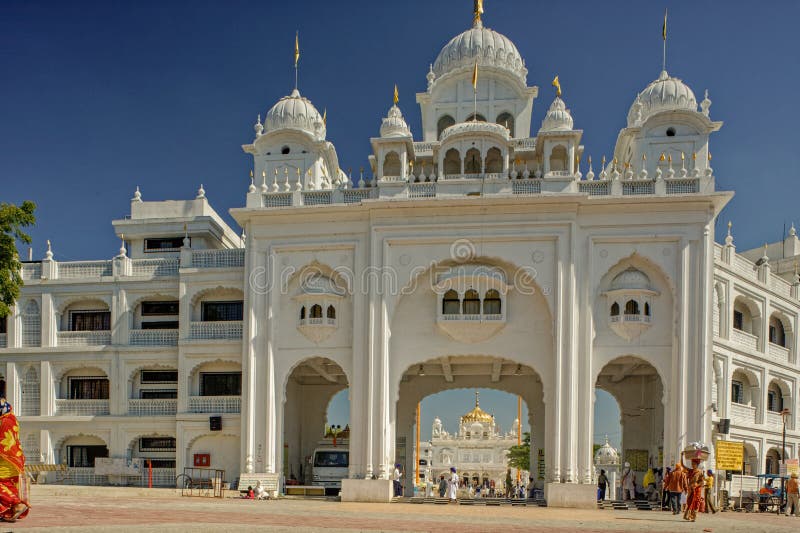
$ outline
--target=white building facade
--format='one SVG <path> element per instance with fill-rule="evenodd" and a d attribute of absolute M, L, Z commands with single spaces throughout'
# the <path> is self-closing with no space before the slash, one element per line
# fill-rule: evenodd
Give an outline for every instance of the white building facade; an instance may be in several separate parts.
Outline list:
<path fill-rule="evenodd" d="M 335 147 L 325 139 L 325 119 L 297 89 L 274 105 L 243 150 L 253 157 L 253 175 L 244 206 L 230 211 L 244 231 L 241 238 L 210 207 L 202 187 L 193 201 L 148 202 L 136 190 L 128 219 L 113 221 L 124 247 L 109 261 L 59 262 L 50 250 L 44 260 L 23 264 L 24 289 L 0 336 L 0 367 L 7 394 L 20 416 L 24 446 L 31 461 L 69 464 L 97 482 L 121 480 L 93 478 L 92 459 L 101 456 L 156 460 L 165 480 L 193 464 L 224 469 L 229 481 L 244 471 L 301 476 L 324 427 L 328 401 L 338 391 L 349 388 L 351 478 L 388 478 L 397 460 L 412 466 L 414 411 L 421 398 L 447 389 L 489 387 L 520 395 L 527 404 L 532 435 L 532 464 L 544 463 L 542 484 L 551 506 L 594 502 L 592 417 L 596 387 L 612 393 L 621 405 L 623 461 L 635 457 L 639 466 L 670 464 L 688 441 L 712 441 L 719 418 L 731 418 L 731 436 L 747 441 L 753 473 L 767 468 L 781 433 L 775 406 L 790 408 L 787 455 L 797 458 L 798 286 L 790 261 L 800 252 L 795 236 L 775 266 L 766 254 L 757 267 L 729 245 L 714 244 L 714 222 L 733 193 L 717 191 L 707 141 L 722 124 L 711 119 L 708 95 L 699 104 L 690 86 L 664 72 L 635 96 L 612 156 L 598 164 L 582 154 L 581 135 L 562 97 L 554 97 L 537 132 L 532 117 L 538 87 L 528 86 L 525 62 L 510 39 L 484 26 L 478 14 L 469 29 L 447 42 L 428 71 L 426 91 L 418 94 L 423 130 L 416 141 L 397 105 L 391 107 L 372 141 L 371 176 L 349 176 L 339 168 Z"/>

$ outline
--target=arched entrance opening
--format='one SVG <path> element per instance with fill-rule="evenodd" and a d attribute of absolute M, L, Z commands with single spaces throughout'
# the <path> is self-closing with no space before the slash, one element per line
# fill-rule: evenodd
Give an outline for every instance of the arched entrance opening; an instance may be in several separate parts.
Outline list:
<path fill-rule="evenodd" d="M 315 459 L 314 454 L 317 449 L 340 449 L 346 453 L 349 442 L 348 421 L 328 418 L 332 412 L 340 413 L 342 401 L 341 394 L 347 395 L 349 391 L 348 379 L 342 368 L 335 361 L 322 357 L 313 357 L 302 361 L 293 368 L 285 385 L 285 400 L 283 412 L 283 473 L 287 484 L 297 484 L 312 485 L 315 481 L 313 472 Z M 339 493 L 340 481 L 330 481 L 330 491 Z M 343 407 L 344 413 L 349 413 L 349 399 Z M 336 457 L 344 460 L 345 456 L 337 452 Z M 317 479 L 318 483 L 327 482 L 323 479 Z M 257 449 L 256 462 L 260 460 Z M 331 400 L 339 396 L 335 404 Z M 342 468 L 347 468 L 349 464 L 342 464 Z"/>
<path fill-rule="evenodd" d="M 596 381 L 596 389 L 610 394 L 616 401 L 619 407 L 619 418 L 620 436 L 619 445 L 621 473 L 625 463 L 629 463 L 635 477 L 635 490 L 637 495 L 644 495 L 646 487 L 642 487 L 642 481 L 648 468 L 659 468 L 663 463 L 664 411 L 662 400 L 663 385 L 657 370 L 648 362 L 636 356 L 623 356 L 610 361 L 601 369 Z M 595 403 L 595 417 L 608 417 L 612 413 L 603 413 L 598 410 L 603 404 Z"/>
<path fill-rule="evenodd" d="M 396 406 L 395 447 L 395 462 L 400 464 L 404 473 L 404 494 L 413 495 L 415 478 L 416 438 L 416 408 L 420 403 L 420 450 L 418 459 L 425 462 L 420 467 L 422 489 L 427 477 L 438 479 L 440 475 L 449 476 L 451 466 L 455 467 L 462 480 L 477 485 L 494 485 L 496 492 L 504 490 L 508 450 L 522 440 L 525 433 L 530 433 L 529 471 L 521 472 L 520 482 L 526 486 L 532 476 L 535 487 L 542 488 L 545 481 L 544 450 L 545 413 L 541 379 L 535 369 L 512 360 L 497 357 L 468 355 L 436 358 L 412 365 L 402 374 Z M 518 396 L 521 400 L 521 424 L 517 423 Z M 517 481 L 516 470 L 512 470 L 513 484 Z M 521 425 L 522 434 L 517 435 Z"/>

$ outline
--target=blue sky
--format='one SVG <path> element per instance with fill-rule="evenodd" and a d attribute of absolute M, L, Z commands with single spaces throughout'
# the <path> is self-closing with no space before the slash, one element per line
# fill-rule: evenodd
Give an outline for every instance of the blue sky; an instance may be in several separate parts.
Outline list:
<path fill-rule="evenodd" d="M 227 210 L 244 204 L 251 161 L 240 145 L 252 141 L 254 120 L 293 88 L 292 60 L 295 30 L 301 31 L 300 90 L 321 110 L 328 108 L 328 138 L 336 145 L 342 168 L 368 166 L 369 144 L 390 104 L 394 83 L 400 88 L 400 105 L 414 133 L 419 136 L 419 113 L 413 94 L 426 88 L 425 74 L 444 43 L 471 25 L 472 0 L 380 2 L 368 1 L 224 1 L 58 2 L 6 0 L 0 4 L 0 201 L 34 200 L 39 205 L 37 226 L 32 230 L 35 259 L 44 256 L 46 239 L 52 239 L 56 260 L 111 258 L 119 247 L 109 221 L 129 213 L 129 200 L 138 184 L 145 200 L 192 198 L 202 182 L 212 205 L 232 223 Z M 512 38 L 526 61 L 529 84 L 542 88 L 534 107 L 534 134 L 553 95 L 550 82 L 557 73 L 577 127 L 584 130 L 583 144 L 596 161 L 610 153 L 635 94 L 658 76 L 661 66 L 661 26 L 664 8 L 669 6 L 668 72 L 687 81 L 700 100 L 706 87 L 710 92 L 712 118 L 726 124 L 711 140 L 718 188 L 737 191 L 717 226 L 720 241 L 727 220 L 733 220 L 737 246 L 742 251 L 782 237 L 784 227 L 796 219 L 794 183 L 799 176 L 800 154 L 793 144 L 800 113 L 793 93 L 800 84 L 796 36 L 800 2 L 775 0 L 768 2 L 705 0 L 676 2 L 631 0 L 551 2 L 485 0 L 484 24 Z"/>

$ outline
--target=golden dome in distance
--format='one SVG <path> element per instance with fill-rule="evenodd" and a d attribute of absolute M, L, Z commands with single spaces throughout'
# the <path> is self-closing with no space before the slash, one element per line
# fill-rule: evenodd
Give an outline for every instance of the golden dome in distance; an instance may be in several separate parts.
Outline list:
<path fill-rule="evenodd" d="M 460 418 L 463 423 L 480 422 L 487 423 L 491 423 L 494 421 L 494 417 L 488 413 L 482 410 L 479 406 L 479 393 L 477 390 L 475 393 L 475 408 L 471 411 Z"/>

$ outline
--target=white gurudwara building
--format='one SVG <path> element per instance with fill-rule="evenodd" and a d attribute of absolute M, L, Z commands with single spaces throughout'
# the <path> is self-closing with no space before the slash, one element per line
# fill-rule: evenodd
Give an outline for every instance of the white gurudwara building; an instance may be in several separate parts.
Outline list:
<path fill-rule="evenodd" d="M 718 421 L 731 420 L 728 438 L 745 442 L 747 474 L 775 470 L 781 453 L 782 408 L 788 408 L 786 456 L 798 457 L 798 363 L 800 292 L 796 267 L 800 243 L 795 232 L 763 249 L 737 253 L 730 228 L 723 244 L 714 243 L 716 218 L 733 194 L 716 190 L 708 138 L 723 125 L 713 117 L 709 95 L 699 100 L 688 83 L 656 68 L 638 87 L 618 87 L 630 93 L 631 108 L 618 110 L 624 126 L 608 156 L 584 154 L 580 116 L 572 117 L 565 98 L 550 91 L 551 73 L 528 72 L 520 49 L 507 37 L 485 26 L 478 8 L 471 24 L 465 12 L 465 31 L 447 41 L 416 84 L 423 129 L 412 133 L 397 102 L 377 124 L 367 173 L 351 176 L 340 169 L 335 148 L 326 138 L 326 120 L 297 88 L 272 106 L 242 149 L 253 159 L 253 178 L 241 182 L 243 205 L 229 211 L 242 230 L 230 228 L 212 208 L 202 186 L 192 200 L 150 201 L 137 188 L 128 216 L 112 222 L 122 246 L 109 260 L 59 262 L 57 242 L 42 259 L 21 266 L 25 285 L 11 316 L 0 324 L 0 376 L 20 419 L 23 445 L 30 463 L 69 464 L 73 483 L 140 483 L 139 479 L 97 468 L 97 458 L 152 459 L 155 479 L 168 484 L 189 465 L 224 469 L 227 482 L 245 473 L 299 474 L 322 436 L 329 399 L 347 387 L 350 401 L 349 475 L 343 498 L 389 498 L 394 464 L 412 465 L 415 405 L 428 395 L 454 388 L 493 388 L 521 396 L 529 411 L 532 464 L 541 464 L 546 500 L 552 506 L 594 506 L 593 421 L 596 388 L 611 392 L 621 407 L 622 457 L 638 470 L 675 462 L 686 443 L 718 439 Z M 530 79 L 547 83 L 542 106 Z"/>
<path fill-rule="evenodd" d="M 420 471 L 425 474 L 424 479 L 432 479 L 435 485 L 441 474 L 450 479 L 450 468 L 455 466 L 462 479 L 467 480 L 474 485 L 493 482 L 498 489 L 504 488 L 508 466 L 508 450 L 518 444 L 518 433 L 519 420 L 515 419 L 510 430 L 504 433 L 496 423 L 494 415 L 488 413 L 480 408 L 478 393 L 476 391 L 476 401 L 473 409 L 459 418 L 458 430 L 452 434 L 446 431 L 440 418 L 435 417 L 433 421 L 430 441 L 420 443 L 420 458 L 425 464 L 420 466 Z M 527 484 L 527 472 L 522 471 L 520 480 Z M 517 479 L 517 470 L 512 468 L 512 478 L 515 483 Z"/>

